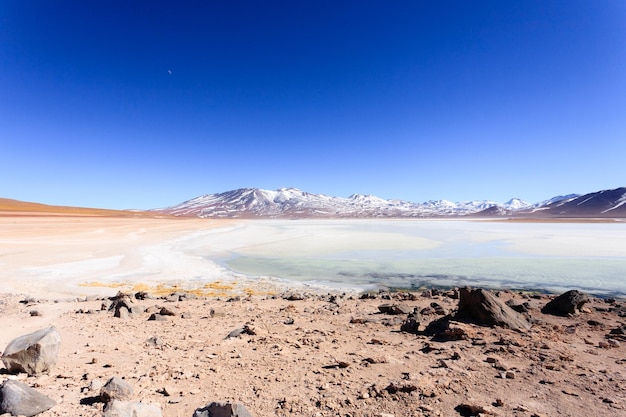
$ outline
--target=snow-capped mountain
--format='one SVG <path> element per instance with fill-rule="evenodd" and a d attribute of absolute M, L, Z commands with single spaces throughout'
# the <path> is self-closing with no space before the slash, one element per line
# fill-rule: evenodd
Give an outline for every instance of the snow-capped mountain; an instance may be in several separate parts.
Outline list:
<path fill-rule="evenodd" d="M 387 200 L 371 195 L 354 194 L 346 198 L 309 193 L 295 188 L 282 188 L 278 190 L 267 190 L 255 188 L 244 188 L 221 193 L 204 195 L 160 211 L 179 216 L 186 216 L 220 218 L 270 218 L 287 217 L 291 218 L 312 217 L 355 217 L 359 218 L 382 217 L 431 217 L 471 215 L 493 207 L 498 207 L 505 211 L 517 210 L 531 208 L 531 204 L 518 199 L 512 199 L 503 204 L 490 201 L 468 201 L 455 203 L 444 200 L 429 201 L 422 203 L 416 203 L 399 200 Z"/>
<path fill-rule="evenodd" d="M 569 195 L 561 196 L 556 196 L 550 199 L 546 200 L 543 201 L 534 205 L 534 207 L 543 207 L 554 206 L 558 204 L 563 204 L 568 201 L 570 201 L 578 197 L 580 197 L 580 194 L 567 194 Z"/>
<path fill-rule="evenodd" d="M 558 197 L 548 200 L 535 207 L 533 207 L 528 211 L 522 211 L 520 214 L 526 215 L 539 213 L 554 217 L 613 217 L 617 218 L 626 217 L 626 186 L 611 190 L 604 190 L 583 195 L 570 194 L 566 196 Z"/>

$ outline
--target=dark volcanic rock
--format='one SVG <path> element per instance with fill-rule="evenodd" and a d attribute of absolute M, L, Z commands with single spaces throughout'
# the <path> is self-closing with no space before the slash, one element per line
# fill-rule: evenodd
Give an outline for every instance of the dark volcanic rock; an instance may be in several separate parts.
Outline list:
<path fill-rule="evenodd" d="M 441 317 L 432 321 L 428 324 L 424 330 L 424 334 L 430 336 L 435 336 L 441 333 L 446 331 L 450 326 L 450 322 L 454 318 L 450 315 L 446 315 L 448 316 Z"/>
<path fill-rule="evenodd" d="M 130 295 L 120 292 L 119 291 L 117 295 L 109 298 L 110 302 L 108 309 L 109 311 L 114 310 L 114 317 L 122 318 L 126 318 L 130 313 L 133 301 Z"/>
<path fill-rule="evenodd" d="M 560 295 L 545 305 L 542 310 L 543 313 L 548 314 L 564 316 L 571 314 L 575 314 L 580 311 L 584 304 L 590 301 L 589 296 L 582 292 L 575 290 L 570 290 Z"/>
<path fill-rule="evenodd" d="M 531 325 L 524 317 L 500 300 L 495 297 L 492 293 L 483 289 L 478 289 L 462 288 L 460 291 L 460 298 L 456 317 L 459 319 L 467 319 L 480 325 L 491 326 L 497 326 L 522 331 L 530 329 Z"/>
<path fill-rule="evenodd" d="M 18 381 L 12 380 L 6 380 L 0 387 L 0 414 L 8 413 L 14 416 L 24 416 L 29 417 L 34 416 L 51 408 L 57 403 L 43 394 L 28 386 Z"/>
<path fill-rule="evenodd" d="M 417 334 L 419 329 L 420 324 L 419 320 L 419 316 L 416 314 L 410 313 L 402 324 L 400 330 L 403 332 L 411 333 L 413 334 Z"/>

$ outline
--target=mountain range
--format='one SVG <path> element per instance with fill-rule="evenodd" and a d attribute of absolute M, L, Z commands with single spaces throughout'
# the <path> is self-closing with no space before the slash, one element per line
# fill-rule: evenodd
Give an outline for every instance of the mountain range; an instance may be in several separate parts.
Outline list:
<path fill-rule="evenodd" d="M 482 200 L 458 202 L 435 200 L 417 203 L 400 200 L 387 200 L 371 195 L 355 194 L 346 198 L 310 193 L 294 188 L 283 188 L 276 190 L 267 190 L 256 188 L 245 188 L 214 194 L 203 195 L 168 208 L 153 210 L 158 212 L 176 216 L 187 216 L 205 218 L 416 218 L 469 216 L 474 217 L 564 218 L 626 218 L 626 187 L 610 190 L 605 190 L 583 195 L 573 194 L 554 197 L 548 200 L 533 204 L 514 198 L 504 203 Z"/>

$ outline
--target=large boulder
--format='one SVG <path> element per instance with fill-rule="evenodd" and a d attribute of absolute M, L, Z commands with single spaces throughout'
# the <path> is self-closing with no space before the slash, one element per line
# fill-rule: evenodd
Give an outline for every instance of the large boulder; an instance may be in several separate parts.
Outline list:
<path fill-rule="evenodd" d="M 248 411 L 243 404 L 237 402 L 233 403 L 229 402 L 213 402 L 202 408 L 196 409 L 192 417 L 253 417 Z"/>
<path fill-rule="evenodd" d="M 102 417 L 163 417 L 160 408 L 154 405 L 136 402 L 113 400 L 107 404 Z"/>
<path fill-rule="evenodd" d="M 526 318 L 497 298 L 489 291 L 482 289 L 461 288 L 457 316 L 458 319 L 467 319 L 477 324 L 485 326 L 498 326 L 520 331 L 524 331 L 530 329 L 531 325 Z"/>
<path fill-rule="evenodd" d="M 581 310 L 584 304 L 590 301 L 589 296 L 586 294 L 577 290 L 570 290 L 558 296 L 549 302 L 542 308 L 542 312 L 546 314 L 565 316 L 572 314 L 575 314 Z"/>
<path fill-rule="evenodd" d="M 11 341 L 7 346 L 2 356 L 2 361 L 9 372 L 25 372 L 31 375 L 39 375 L 50 370 L 57 362 L 58 354 L 61 338 L 59 334 L 54 327 L 49 327 L 17 338 Z"/>
<path fill-rule="evenodd" d="M 50 409 L 57 403 L 45 395 L 32 388 L 27 385 L 15 380 L 6 380 L 0 387 L 0 414 L 8 413 L 13 416 L 20 416 L 31 417 Z"/>

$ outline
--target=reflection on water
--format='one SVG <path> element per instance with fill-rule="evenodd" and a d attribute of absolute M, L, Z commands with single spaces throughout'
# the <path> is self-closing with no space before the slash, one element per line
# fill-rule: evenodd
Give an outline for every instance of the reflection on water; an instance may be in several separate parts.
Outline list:
<path fill-rule="evenodd" d="M 426 221 L 388 221 L 323 221 L 250 223 L 243 232 L 255 234 L 261 226 L 268 239 L 256 240 L 253 250 L 245 248 L 232 251 L 233 257 L 225 263 L 234 271 L 254 276 L 270 276 L 282 279 L 336 287 L 369 288 L 375 287 L 418 288 L 425 286 L 479 286 L 495 288 L 532 289 L 555 292 L 575 288 L 596 294 L 626 295 L 626 227 L 622 224 L 515 224 L 482 222 Z"/>

